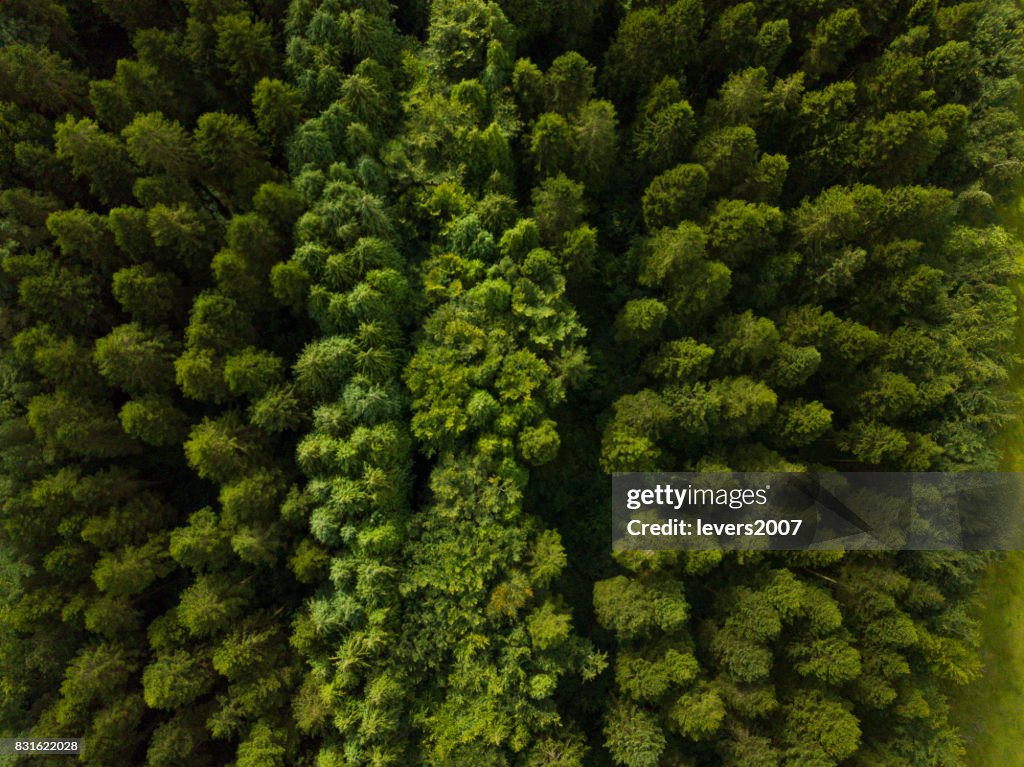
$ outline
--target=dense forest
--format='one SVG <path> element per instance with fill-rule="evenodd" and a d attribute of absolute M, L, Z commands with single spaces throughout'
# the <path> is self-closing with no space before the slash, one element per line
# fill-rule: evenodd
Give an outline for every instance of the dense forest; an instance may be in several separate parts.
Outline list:
<path fill-rule="evenodd" d="M 611 473 L 621 471 L 998 470 L 1000 440 L 1022 409 L 1011 389 L 1024 244 L 1006 216 L 1024 192 L 1024 10 L 1013 0 L 770 0 L 758 3 L 676 0 L 5 0 L 0 18 L 0 736 L 81 737 L 86 767 L 962 767 L 964 739 L 951 722 L 949 691 L 981 673 L 972 603 L 985 552 L 611 552 Z"/>

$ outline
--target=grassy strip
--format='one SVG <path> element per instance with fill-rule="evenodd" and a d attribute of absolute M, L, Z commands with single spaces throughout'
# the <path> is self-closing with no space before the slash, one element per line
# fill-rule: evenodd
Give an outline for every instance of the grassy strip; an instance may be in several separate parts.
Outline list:
<path fill-rule="evenodd" d="M 954 717 L 964 733 L 970 767 L 1024 767 L 1024 641 L 1024 552 L 1010 552 L 994 565 L 983 583 L 980 612 L 983 640 L 981 649 L 985 672 L 982 677 L 961 691 L 954 703 Z"/>

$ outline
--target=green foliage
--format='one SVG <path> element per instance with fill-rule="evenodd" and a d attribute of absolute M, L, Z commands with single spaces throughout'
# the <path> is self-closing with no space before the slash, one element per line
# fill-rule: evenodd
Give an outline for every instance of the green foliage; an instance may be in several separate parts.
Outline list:
<path fill-rule="evenodd" d="M 513 30 L 498 4 L 487 0 L 443 0 L 431 4 L 431 15 L 428 29 L 427 56 L 442 76 L 454 83 L 480 74 L 486 64 L 490 63 L 498 48 L 511 49 Z"/>
<path fill-rule="evenodd" d="M 678 166 L 655 177 L 643 196 L 643 213 L 646 226 L 652 232 L 664 227 L 675 227 L 685 219 L 695 219 L 707 192 L 708 178 L 707 171 L 700 165 L 691 164 Z"/>
<path fill-rule="evenodd" d="M 656 767 L 665 748 L 665 738 L 653 718 L 638 708 L 625 704 L 616 705 L 612 704 L 606 729 L 607 746 L 616 763 L 630 767 Z"/>
<path fill-rule="evenodd" d="M 630 10 L 623 19 L 608 50 L 606 75 L 613 96 L 618 100 L 628 100 L 631 94 L 644 94 L 664 77 L 677 75 L 691 62 L 697 47 L 697 39 L 704 20 L 703 8 L 699 0 L 678 0 L 663 10 L 645 7 Z"/>
<path fill-rule="evenodd" d="M 862 25 L 859 11 L 855 8 L 844 8 L 836 11 L 828 17 L 820 19 L 809 37 L 809 47 L 804 57 L 805 69 L 812 78 L 830 74 L 837 69 L 845 57 L 861 40 L 867 34 Z"/>

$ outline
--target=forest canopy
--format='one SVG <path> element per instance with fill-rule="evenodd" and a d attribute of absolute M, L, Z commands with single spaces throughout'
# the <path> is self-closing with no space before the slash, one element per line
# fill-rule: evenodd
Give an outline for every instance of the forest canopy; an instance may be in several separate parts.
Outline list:
<path fill-rule="evenodd" d="M 1001 437 L 1016 426 L 1021 405 L 1014 393 L 1024 185 L 1024 10 L 1013 0 L 732 1 L 593 0 L 9 0 L 0 10 L 0 737 L 80 738 L 86 767 L 964 767 L 964 738 L 950 719 L 950 691 L 982 673 L 973 603 L 986 552 L 610 552 L 613 471 L 994 471 L 1002 467 Z"/>

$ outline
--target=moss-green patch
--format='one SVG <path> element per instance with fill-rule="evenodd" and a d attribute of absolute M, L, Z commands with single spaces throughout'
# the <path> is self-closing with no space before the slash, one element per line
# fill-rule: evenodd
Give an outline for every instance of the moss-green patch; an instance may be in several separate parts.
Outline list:
<path fill-rule="evenodd" d="M 1024 767 L 1024 552 L 1009 552 L 988 573 L 982 586 L 982 597 L 979 615 L 982 622 L 982 659 L 985 670 L 983 676 L 960 692 L 953 703 L 953 714 L 965 737 L 968 754 L 968 764 L 972 767 Z"/>

